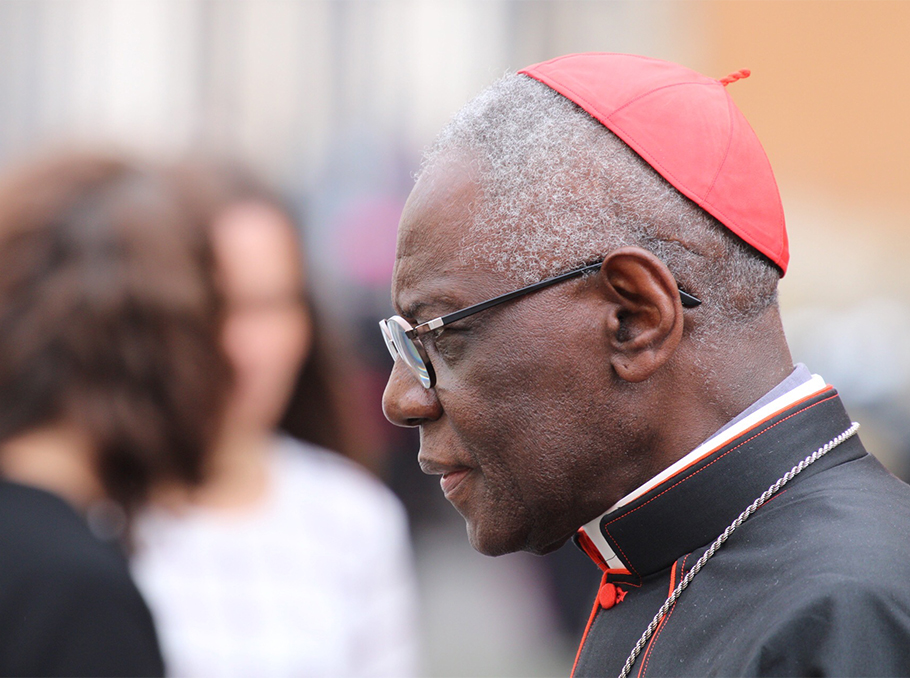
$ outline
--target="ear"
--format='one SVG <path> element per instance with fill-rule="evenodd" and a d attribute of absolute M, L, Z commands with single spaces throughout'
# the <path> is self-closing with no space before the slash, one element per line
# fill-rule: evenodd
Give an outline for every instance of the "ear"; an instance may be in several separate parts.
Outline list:
<path fill-rule="evenodd" d="M 618 376 L 625 381 L 638 382 L 646 380 L 669 360 L 679 345 L 683 333 L 684 317 L 677 285 L 667 266 L 651 253 L 639 247 L 625 247 L 612 252 L 604 261 L 599 275 L 604 286 L 603 290 L 610 304 L 606 328 L 611 349 L 611 365 Z"/>

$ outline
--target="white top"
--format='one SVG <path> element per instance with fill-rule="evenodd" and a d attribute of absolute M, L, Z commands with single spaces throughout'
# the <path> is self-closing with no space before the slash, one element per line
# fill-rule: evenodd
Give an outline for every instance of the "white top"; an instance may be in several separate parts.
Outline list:
<path fill-rule="evenodd" d="M 168 675 L 200 678 L 206 676 L 410 676 L 416 674 L 415 607 L 413 568 L 406 518 L 399 500 L 382 484 L 352 462 L 336 454 L 287 438 L 278 438 L 270 460 L 273 492 L 257 510 L 233 515 L 198 508 L 178 516 L 156 509 L 139 517 L 135 529 L 137 551 L 132 565 L 134 576 L 155 617 Z"/>

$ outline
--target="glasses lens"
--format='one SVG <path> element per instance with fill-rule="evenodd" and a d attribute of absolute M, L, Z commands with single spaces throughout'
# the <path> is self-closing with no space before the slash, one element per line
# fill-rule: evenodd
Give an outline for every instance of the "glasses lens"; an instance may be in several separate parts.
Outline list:
<path fill-rule="evenodd" d="M 377 324 L 379 324 L 384 341 L 389 352 L 394 360 L 397 360 L 399 354 L 395 346 L 388 326 L 390 321 L 386 320 L 382 320 Z"/>
<path fill-rule="evenodd" d="M 408 366 L 418 377 L 424 387 L 430 388 L 431 381 L 428 369 L 421 356 L 415 344 L 405 333 L 406 329 L 392 319 L 385 324 L 390 336 L 393 344 L 399 355 L 405 362 Z"/>

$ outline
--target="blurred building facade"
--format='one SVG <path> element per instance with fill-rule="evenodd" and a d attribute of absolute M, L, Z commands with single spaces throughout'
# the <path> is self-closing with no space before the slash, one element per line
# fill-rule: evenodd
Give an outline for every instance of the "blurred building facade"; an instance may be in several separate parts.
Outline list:
<path fill-rule="evenodd" d="M 386 315 L 397 220 L 425 146 L 458 108 L 504 71 L 576 50 L 633 52 L 673 60 L 715 77 L 750 67 L 752 77 L 729 88 L 767 149 L 782 191 L 792 246 L 792 267 L 782 284 L 781 301 L 795 356 L 839 388 L 861 422 L 867 445 L 898 473 L 910 476 L 910 276 L 907 271 L 910 222 L 910 72 L 902 66 L 910 59 L 910 3 L 882 0 L 788 2 L 503 0 L 7 0 L 0 4 L 0 164 L 48 146 L 99 145 L 167 157 L 199 152 L 241 158 L 290 195 L 306 221 L 313 280 L 325 308 L 348 333 L 364 365 L 359 387 L 372 405 L 367 417 L 381 443 L 365 457 L 368 464 L 385 471 L 413 509 L 425 597 L 426 672 L 433 675 L 564 675 L 571 666 L 571 640 L 560 636 L 554 579 L 522 554 L 492 561 L 469 551 L 460 519 L 442 500 L 434 479 L 420 477 L 415 461 L 416 441 L 383 423 L 378 400 L 389 364 L 374 321 Z M 578 597 L 596 586 L 597 572 L 592 570 Z"/>

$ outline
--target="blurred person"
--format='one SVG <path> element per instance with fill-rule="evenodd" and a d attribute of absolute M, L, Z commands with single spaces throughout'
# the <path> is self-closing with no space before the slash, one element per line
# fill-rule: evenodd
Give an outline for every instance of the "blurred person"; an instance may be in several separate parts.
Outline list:
<path fill-rule="evenodd" d="M 780 317 L 776 290 L 790 260 L 782 204 L 766 154 L 725 87 L 749 75 L 746 70 L 717 81 L 670 62 L 632 55 L 597 53 L 559 57 L 503 77 L 457 113 L 428 152 L 400 222 L 391 293 L 397 315 L 379 323 L 394 363 L 384 396 L 384 413 L 394 424 L 420 428 L 419 466 L 439 478 L 444 495 L 464 517 L 473 548 L 490 556 L 523 550 L 545 555 L 573 538 L 604 573 L 572 673 L 577 676 L 910 675 L 910 559 L 910 489 L 867 453 L 835 389 L 791 358 Z"/>
<path fill-rule="evenodd" d="M 154 508 L 141 517 L 137 531 L 138 550 L 133 570 L 158 622 L 167 666 L 176 676 L 407 676 L 415 673 L 414 600 L 411 556 L 406 518 L 400 503 L 385 486 L 349 459 L 325 448 L 347 449 L 351 434 L 341 404 L 341 382 L 323 330 L 308 297 L 299 235 L 290 211 L 279 198 L 239 170 L 187 165 L 182 170 L 208 214 L 221 285 L 228 309 L 223 344 L 234 370 L 234 381 L 205 482 L 200 488 L 162 487 Z"/>
<path fill-rule="evenodd" d="M 204 231 L 178 193 L 176 184 L 158 171 L 110 157 L 83 154 L 53 156 L 13 170 L 0 180 L 0 476 L 0 675 L 162 675 L 164 670 L 151 615 L 130 577 L 125 558 L 131 520 L 147 498 L 151 486 L 166 479 L 192 485 L 201 479 L 202 459 L 214 432 L 228 372 L 226 363 L 213 348 L 220 330 L 221 317 L 213 274 L 213 259 Z"/>

